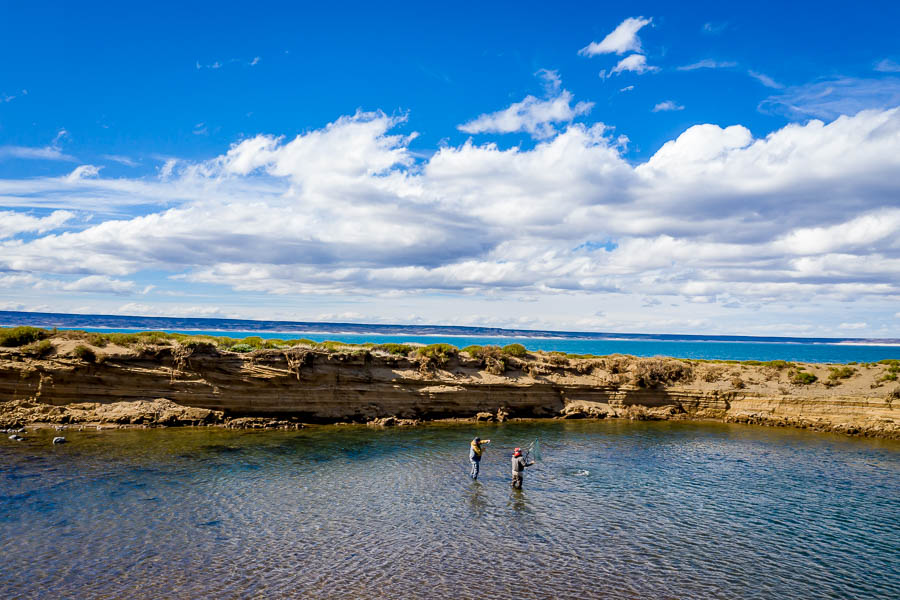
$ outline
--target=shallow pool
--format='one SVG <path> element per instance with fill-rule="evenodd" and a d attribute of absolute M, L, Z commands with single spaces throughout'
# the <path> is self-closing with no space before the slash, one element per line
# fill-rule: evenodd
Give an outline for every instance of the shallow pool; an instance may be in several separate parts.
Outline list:
<path fill-rule="evenodd" d="M 215 428 L 117 431 L 64 432 L 70 443 L 52 446 L 53 432 L 29 433 L 26 442 L 0 441 L 0 589 L 4 597 L 141 598 L 241 598 L 250 597 L 355 598 L 900 598 L 900 444 L 796 431 L 721 424 L 555 421 L 488 425 L 435 425 L 405 430 L 331 426 L 292 432 L 235 432 Z M 522 493 L 509 487 L 509 450 L 540 438 L 543 460 L 527 471 Z M 468 478 L 467 442 L 475 435 L 491 439 L 477 484 Z"/>

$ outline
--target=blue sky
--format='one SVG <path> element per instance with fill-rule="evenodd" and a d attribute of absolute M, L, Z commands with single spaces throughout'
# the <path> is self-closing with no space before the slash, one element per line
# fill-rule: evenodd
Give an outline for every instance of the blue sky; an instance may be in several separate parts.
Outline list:
<path fill-rule="evenodd" d="M 2 2 L 0 11 L 0 306 L 9 309 L 145 314 L 492 325 L 587 330 L 900 337 L 898 131 L 900 96 L 900 6 L 896 3 L 705 3 L 456 3 L 449 5 L 347 3 L 305 7 L 272 3 L 124 5 Z"/>

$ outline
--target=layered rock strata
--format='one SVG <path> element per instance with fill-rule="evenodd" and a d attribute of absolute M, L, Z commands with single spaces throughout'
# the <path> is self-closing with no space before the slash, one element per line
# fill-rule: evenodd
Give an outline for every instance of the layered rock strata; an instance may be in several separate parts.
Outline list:
<path fill-rule="evenodd" d="M 711 366 L 667 359 L 568 359 L 539 354 L 506 361 L 500 375 L 494 365 L 461 353 L 438 365 L 432 360 L 389 355 L 360 350 L 339 352 L 297 347 L 283 350 L 261 350 L 251 353 L 221 352 L 210 346 L 186 347 L 176 345 L 115 351 L 97 349 L 97 359 L 90 362 L 64 354 L 36 360 L 14 349 L 0 351 L 0 428 L 12 428 L 31 423 L 200 424 L 227 423 L 250 426 L 297 427 L 300 423 L 367 422 L 382 418 L 381 425 L 450 418 L 544 418 L 714 419 L 734 422 L 803 427 L 821 430 L 900 439 L 900 400 L 894 386 L 877 383 L 881 371 L 860 369 L 855 382 L 826 385 L 794 385 L 784 373 L 770 367 L 738 365 Z M 645 377 L 649 360 L 688 365 L 671 381 Z M 807 372 L 821 371 L 823 381 L 827 366 L 806 365 Z"/>

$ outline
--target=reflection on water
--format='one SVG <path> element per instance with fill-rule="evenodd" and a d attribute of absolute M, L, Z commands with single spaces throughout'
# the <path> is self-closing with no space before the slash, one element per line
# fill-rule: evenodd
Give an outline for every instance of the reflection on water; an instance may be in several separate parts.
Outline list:
<path fill-rule="evenodd" d="M 30 434 L 24 443 L 0 442 L 0 592 L 6 597 L 177 597 L 468 598 L 487 595 L 528 598 L 746 598 L 803 597 L 900 598 L 897 554 L 900 549 L 900 444 L 752 427 L 680 423 L 560 422 L 470 426 L 431 426 L 406 430 L 374 430 L 363 427 L 325 427 L 293 432 L 239 432 L 209 429 L 66 432 L 69 444 L 53 446 L 50 433 Z M 544 460 L 526 471 L 523 491 L 510 489 L 509 449 L 540 437 Z M 492 437 L 477 483 L 468 479 L 468 441 L 478 433 Z"/>

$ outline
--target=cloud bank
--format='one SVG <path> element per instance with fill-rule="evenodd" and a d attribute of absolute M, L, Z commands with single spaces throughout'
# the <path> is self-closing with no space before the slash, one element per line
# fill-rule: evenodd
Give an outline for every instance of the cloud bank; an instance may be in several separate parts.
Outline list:
<path fill-rule="evenodd" d="M 622 141 L 603 123 L 550 126 L 580 114 L 569 93 L 551 85 L 553 98 L 521 102 L 466 124 L 470 131 L 527 131 L 539 139 L 533 147 L 503 148 L 492 142 L 443 147 L 426 160 L 409 150 L 415 135 L 396 133 L 407 117 L 362 111 L 291 139 L 263 134 L 244 139 L 210 161 L 170 161 L 158 179 L 105 178 L 88 164 L 63 177 L 0 181 L 0 195 L 11 209 L 0 213 L 0 288 L 136 295 L 149 291 L 135 280 L 147 273 L 162 273 L 175 286 L 215 286 L 243 294 L 298 297 L 401 298 L 424 294 L 526 301 L 556 297 L 633 297 L 635 305 L 679 301 L 753 311 L 765 306 L 831 302 L 894 303 L 900 298 L 900 178 L 900 109 L 870 110 L 824 122 L 794 123 L 757 139 L 743 126 L 694 125 L 666 143 L 648 161 L 634 166 L 622 156 Z M 107 212 L 91 223 L 73 218 L 102 207 Z M 581 327 L 600 327 L 610 322 L 601 316 L 579 322 Z M 557 102 L 569 110 L 537 110 L 538 105 Z M 126 206 L 141 213 L 135 217 L 115 213 Z M 26 207 L 38 205 L 48 213 L 35 217 Z"/>

